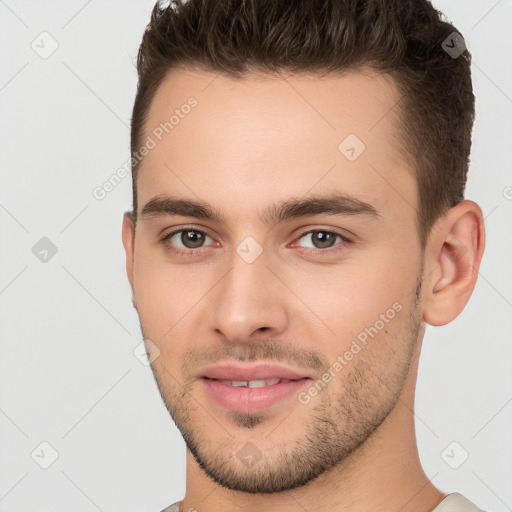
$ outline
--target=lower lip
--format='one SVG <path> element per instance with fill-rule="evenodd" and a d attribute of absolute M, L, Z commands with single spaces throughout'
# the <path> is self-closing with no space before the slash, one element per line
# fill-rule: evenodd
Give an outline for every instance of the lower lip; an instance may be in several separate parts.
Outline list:
<path fill-rule="evenodd" d="M 297 393 L 304 387 L 310 383 L 311 379 L 307 378 L 280 383 L 260 388 L 238 387 L 231 386 L 212 379 L 202 378 L 206 392 L 213 400 L 226 409 L 239 412 L 248 413 L 254 413 L 262 411 L 270 407 L 280 401 Z"/>

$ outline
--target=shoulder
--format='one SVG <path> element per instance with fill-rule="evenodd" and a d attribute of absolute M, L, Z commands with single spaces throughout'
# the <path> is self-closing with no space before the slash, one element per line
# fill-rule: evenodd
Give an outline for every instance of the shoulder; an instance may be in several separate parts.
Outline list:
<path fill-rule="evenodd" d="M 161 511 L 162 512 L 179 512 L 179 507 L 181 503 L 181 500 L 170 505 Z"/>
<path fill-rule="evenodd" d="M 445 498 L 432 512 L 485 512 L 459 493 L 454 493 L 448 494 Z"/>
<path fill-rule="evenodd" d="M 431 512 L 485 512 L 459 493 L 451 493 Z M 160 512 L 179 512 L 179 508 L 181 500 L 170 505 Z"/>

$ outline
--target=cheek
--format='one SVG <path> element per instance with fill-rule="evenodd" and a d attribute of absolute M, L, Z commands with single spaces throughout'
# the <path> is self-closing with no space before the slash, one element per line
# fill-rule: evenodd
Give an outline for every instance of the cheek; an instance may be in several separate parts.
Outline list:
<path fill-rule="evenodd" d="M 381 250 L 372 250 L 336 267 L 313 267 L 303 272 L 300 279 L 296 280 L 294 290 L 298 296 L 302 298 L 307 308 L 301 307 L 296 312 L 305 312 L 312 311 L 321 322 L 314 322 L 325 334 L 324 348 L 333 354 L 343 352 L 349 347 L 351 342 L 359 336 L 362 340 L 373 339 L 368 332 L 374 334 L 375 339 L 381 339 L 399 330 L 406 310 L 412 302 L 419 272 L 418 255 L 402 254 L 402 262 L 397 257 L 397 252 L 388 247 Z M 311 327 L 303 323 L 305 329 L 310 331 Z"/>
<path fill-rule="evenodd" d="M 145 247 L 141 245 L 135 258 L 134 273 L 134 295 L 137 306 L 137 310 L 145 335 L 157 344 L 161 350 L 165 352 L 172 351 L 174 357 L 179 346 L 185 348 L 197 334 L 198 329 L 203 326 L 201 314 L 211 298 L 208 293 L 218 279 L 218 273 L 213 265 L 208 271 L 200 266 L 172 264 L 168 260 L 162 250 Z"/>
<path fill-rule="evenodd" d="M 173 268 L 154 255 L 151 251 L 140 248 L 135 259 L 134 272 L 134 295 L 137 306 L 137 310 L 146 335 L 160 338 L 166 335 L 187 311 L 188 298 L 192 292 L 192 288 L 183 276 L 183 271 L 178 268 Z"/>

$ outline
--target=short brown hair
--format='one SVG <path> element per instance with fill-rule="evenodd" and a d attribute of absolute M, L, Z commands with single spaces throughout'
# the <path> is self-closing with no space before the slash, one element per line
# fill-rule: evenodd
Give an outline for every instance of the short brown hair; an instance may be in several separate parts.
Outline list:
<path fill-rule="evenodd" d="M 168 71 L 179 66 L 223 73 L 234 78 L 256 71 L 331 72 L 344 71 L 365 66 L 390 74 L 394 79 L 401 98 L 398 105 L 402 148 L 408 155 L 418 183 L 419 203 L 417 214 L 418 236 L 423 249 L 435 221 L 463 199 L 468 167 L 475 107 L 470 68 L 471 56 L 467 48 L 457 57 L 447 52 L 443 44 L 455 32 L 459 42 L 464 40 L 460 34 L 428 0 L 173 0 L 166 6 L 156 3 L 138 51 L 137 66 L 139 79 L 131 123 L 131 144 L 132 154 L 141 146 L 146 118 L 155 93 Z M 132 168 L 134 222 L 137 215 L 137 161 Z"/>

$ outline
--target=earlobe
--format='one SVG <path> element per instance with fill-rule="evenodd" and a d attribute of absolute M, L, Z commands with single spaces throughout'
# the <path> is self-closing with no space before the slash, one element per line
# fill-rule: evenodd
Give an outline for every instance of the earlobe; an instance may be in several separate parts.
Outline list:
<path fill-rule="evenodd" d="M 443 218 L 439 220 L 426 249 L 425 270 L 428 274 L 426 278 L 423 315 L 424 321 L 433 326 L 445 325 L 457 317 L 465 307 L 475 286 L 482 257 L 485 243 L 485 232 L 482 212 L 479 206 L 472 201 L 464 200 L 450 210 Z"/>
<path fill-rule="evenodd" d="M 133 216 L 131 211 L 128 211 L 124 214 L 122 226 L 122 240 L 126 256 L 126 269 L 127 275 L 132 291 L 132 302 L 135 308 L 134 295 L 133 277 L 134 259 L 134 245 L 135 241 L 134 234 L 134 225 Z"/>

